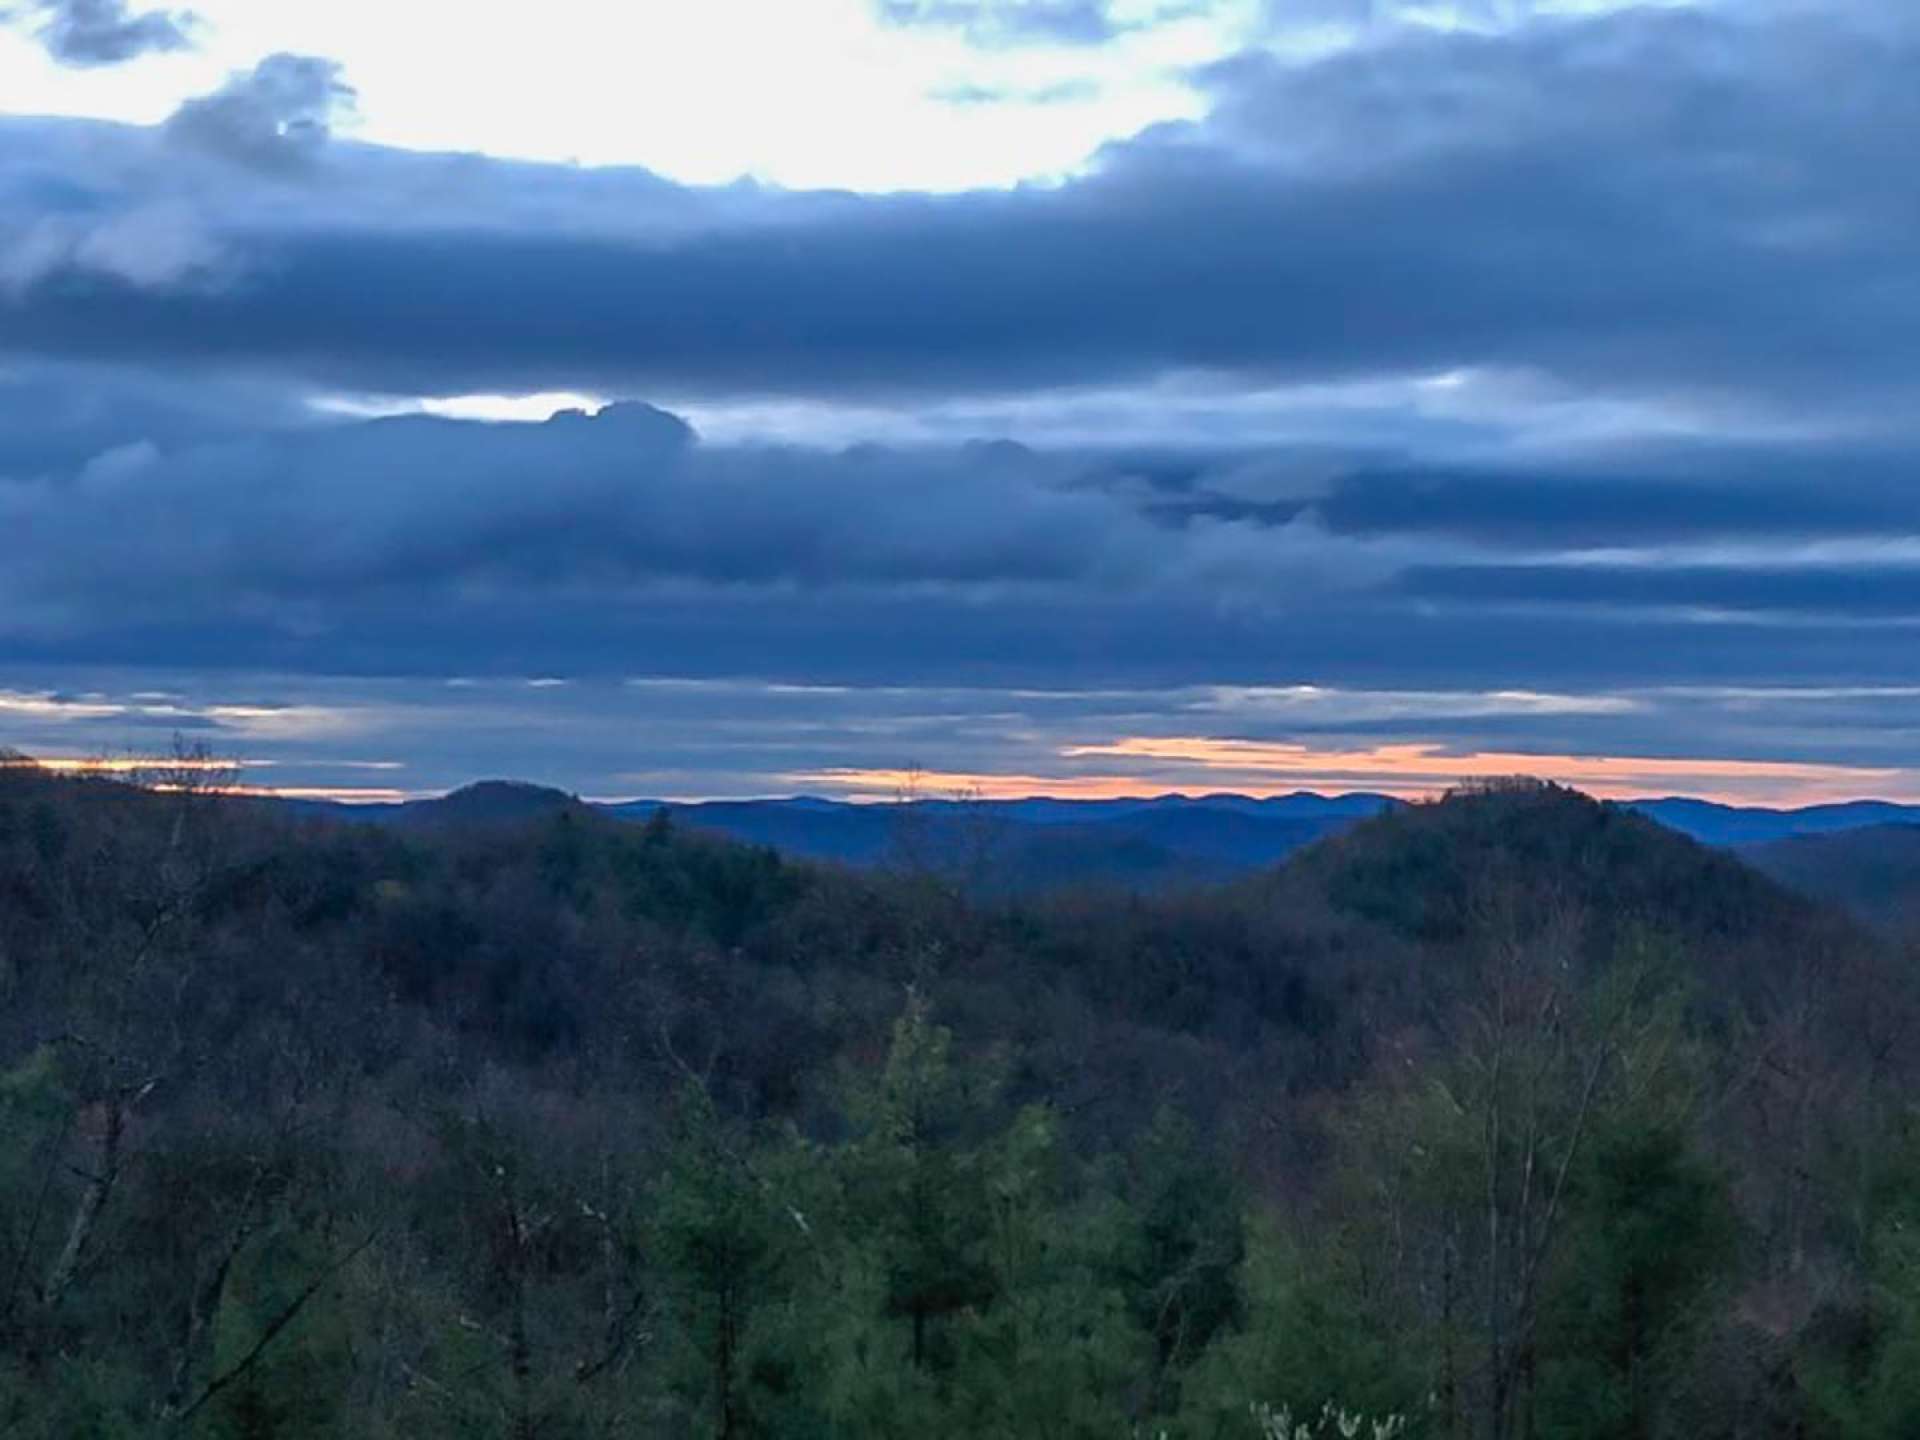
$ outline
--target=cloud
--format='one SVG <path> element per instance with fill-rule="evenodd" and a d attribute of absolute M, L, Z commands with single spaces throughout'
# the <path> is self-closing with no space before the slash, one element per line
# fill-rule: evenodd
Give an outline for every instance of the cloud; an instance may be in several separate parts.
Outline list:
<path fill-rule="evenodd" d="M 138 291 L 166 290 L 214 284 L 228 261 L 227 249 L 190 208 L 177 204 L 157 203 L 100 217 L 46 216 L 8 237 L 0 227 L 0 292 L 20 296 L 49 280 L 87 278 L 119 283 Z"/>
<path fill-rule="evenodd" d="M 1328 28 L 1366 34 L 1400 26 L 1498 35 L 1544 18 L 1550 22 L 1569 13 L 1596 12 L 1677 3 L 1673 0 L 1581 0 L 1571 5 L 1562 0 L 1449 0 L 1443 5 L 1424 0 L 1262 0 L 1257 8 L 1264 30 L 1279 38 L 1307 30 Z M 1694 0 L 1676 0 L 1683 5 Z"/>
<path fill-rule="evenodd" d="M 1912 287 L 1920 214 L 1896 139 L 1920 125 L 1914 17 L 1849 4 L 1642 8 L 1450 29 L 1398 23 L 1335 55 L 1248 54 L 1202 75 L 1210 112 L 1112 145 L 1087 172 L 1058 183 L 947 197 L 683 187 L 651 175 L 400 152 L 328 138 L 340 79 L 323 61 L 268 65 L 154 131 L 74 122 L 0 120 L 0 524 L 16 542 L 0 575 L 0 690 L 86 696 L 54 672 L 277 673 L 254 697 L 387 695 L 395 752 L 328 750 L 331 764 L 447 749 L 445 781 L 521 766 L 527 732 L 552 733 L 575 788 L 725 786 L 725 778 L 928 765 L 967 774 L 1057 775 L 1064 746 L 1224 738 L 1347 754 L 1440 743 L 1444 753 L 1647 756 L 1677 732 L 1718 758 L 1908 764 L 1911 734 L 1893 721 L 1920 620 L 1920 294 Z M 642 405 L 512 427 L 414 414 L 372 421 L 316 416 L 303 401 L 474 414 L 453 396 L 654 396 L 698 425 Z M 450 673 L 478 682 L 456 709 L 427 691 Z M 636 674 L 692 689 L 623 687 Z"/>
<path fill-rule="evenodd" d="M 264 671 L 52 666 L 61 688 L 0 692 L 0 736 L 34 753 L 80 756 L 164 752 L 174 731 L 253 763 L 253 780 L 276 787 L 444 789 L 486 774 L 517 773 L 592 795 L 764 794 L 830 788 L 890 797 L 908 767 L 935 773 L 922 787 L 1136 793 L 1242 785 L 1279 792 L 1311 785 L 1424 789 L 1472 774 L 1528 771 L 1621 788 L 1744 793 L 1749 800 L 1813 799 L 1880 789 L 1916 794 L 1916 776 L 1896 718 L 1914 690 L 1692 689 L 1505 698 L 1488 693 L 1322 690 L 1270 714 L 1266 705 L 1224 711 L 1210 688 L 1127 689 L 781 685 L 747 675 L 731 679 L 579 677 L 566 686 L 534 688 L 521 676 L 475 679 L 333 676 Z"/>
<path fill-rule="evenodd" d="M 1693 611 L 1734 616 L 1826 616 L 1859 619 L 1880 617 L 1920 625 L 1920 563 L 1811 566 L 1760 562 L 1737 566 L 1564 564 L 1445 566 L 1412 569 L 1401 580 L 1408 593 L 1428 599 L 1472 602 L 1482 606 L 1524 604 L 1545 607 Z"/>
<path fill-rule="evenodd" d="M 325 201 L 283 212 L 231 176 L 195 190 L 244 254 L 248 282 L 210 295 L 37 290 L 6 317 L 14 345 L 47 354 L 249 364 L 335 387 L 412 394 L 564 390 L 658 395 L 678 402 L 740 396 L 876 401 L 1095 385 L 1140 385 L 1192 373 L 1251 388 L 1465 374 L 1537 374 L 1573 397 L 1600 393 L 1655 410 L 1865 427 L 1913 413 L 1920 302 L 1909 283 L 1920 219 L 1892 137 L 1920 127 L 1920 97 L 1904 80 L 1920 53 L 1920 26 L 1896 19 L 1869 34 L 1847 4 L 1818 15 L 1643 8 L 1486 34 L 1413 30 L 1309 64 L 1252 54 L 1206 73 L 1211 113 L 1111 146 L 1088 173 L 1057 185 L 944 197 L 679 190 L 652 178 L 334 148 Z M 247 85 L 183 113 L 174 125 L 275 168 L 311 154 L 319 125 L 279 126 Z M 56 179 L 99 205 L 129 205 L 188 176 L 113 177 L 98 156 Z M 1822 101 L 1845 82 L 1846 114 Z"/>
<path fill-rule="evenodd" d="M 1433 743 L 1372 745 L 1354 749 L 1196 737 L 1149 739 L 1129 737 L 1110 743 L 1064 747 L 1052 767 L 1039 773 L 965 772 L 838 767 L 785 777 L 802 789 L 871 800 L 891 799 L 913 785 L 929 795 L 968 794 L 991 800 L 1040 795 L 1091 800 L 1153 797 L 1173 790 L 1278 796 L 1299 791 L 1384 793 L 1405 798 L 1430 797 L 1463 782 L 1525 775 L 1569 785 L 1599 797 L 1620 799 L 1684 793 L 1731 803 L 1814 804 L 1874 795 L 1920 798 L 1920 772 L 1892 766 L 1879 767 L 1665 755 L 1636 756 L 1461 750 Z"/>
<path fill-rule="evenodd" d="M 1396 469 L 1354 464 L 1310 498 L 1313 511 L 1334 533 L 1353 535 L 1411 533 L 1454 537 L 1502 548 L 1573 549 L 1704 539 L 1887 534 L 1920 529 L 1920 498 L 1906 482 L 1917 458 L 1911 449 L 1870 450 L 1839 444 L 1782 445 L 1764 453 L 1740 445 L 1604 457 L 1584 465 L 1521 463 L 1465 470 L 1440 463 Z"/>
<path fill-rule="evenodd" d="M 270 663 L 327 673 L 761 676 L 804 684 L 957 684 L 1217 687 L 1236 723 L 1313 728 L 1365 722 L 1378 734 L 1443 719 L 1541 732 L 1603 711 L 1563 697 L 1645 684 L 1889 683 L 1908 665 L 1897 627 L 1920 623 L 1915 544 L 1858 529 L 1866 496 L 1807 483 L 1795 501 L 1828 539 L 1766 531 L 1742 541 L 1724 505 L 1689 511 L 1689 484 L 1626 491 L 1630 507 L 1666 517 L 1656 527 L 1603 502 L 1607 478 L 1594 474 L 1489 475 L 1456 482 L 1567 493 L 1566 519 L 1543 497 L 1528 528 L 1488 526 L 1469 502 L 1463 524 L 1438 523 L 1416 503 L 1376 511 L 1365 528 L 1333 502 L 1368 478 L 1321 472 L 1328 498 L 1258 505 L 1207 498 L 1291 469 L 1286 457 L 1228 455 L 1137 463 L 1120 453 L 996 444 L 819 449 L 703 441 L 674 416 L 640 404 L 508 426 L 421 416 L 224 433 L 122 390 L 147 411 L 113 425 L 96 418 L 44 443 L 69 463 L 0 483 L 0 520 L 18 547 L 0 582 L 0 663 L 132 663 L 142 655 L 223 668 Z M 1329 708 L 1326 687 L 1399 693 L 1397 712 Z M 6 387 L 0 384 L 0 456 L 6 452 Z M 56 413 L 45 389 L 20 400 Z M 1447 692 L 1475 692 L 1471 717 Z"/>
<path fill-rule="evenodd" d="M 279 386 L 243 377 L 179 376 L 95 366 L 17 365 L 0 360 L 0 492 L 8 482 L 42 481 L 65 482 L 97 457 L 149 445 L 167 451 L 316 423 L 317 418 L 299 395 Z"/>
<path fill-rule="evenodd" d="M 75 67 L 94 67 L 120 64 L 147 54 L 174 52 L 192 47 L 195 18 L 190 12 L 157 10 L 134 12 L 125 0 L 28 0 L 24 6 L 0 13 L 0 23 L 9 18 L 36 20 L 35 35 L 55 59 Z"/>
<path fill-rule="evenodd" d="M 957 30 L 974 43 L 991 46 L 1037 42 L 1073 45 L 1098 45 L 1114 38 L 1123 28 L 1113 16 L 1110 0 L 876 0 L 876 12 L 884 23 L 896 26 L 923 26 Z"/>
<path fill-rule="evenodd" d="M 1101 92 L 1098 80 L 1082 77 L 1034 87 L 1019 87 L 964 84 L 949 86 L 933 92 L 934 98 L 952 105 L 993 105 L 1006 104 L 1049 105 L 1081 102 L 1097 98 Z"/>
<path fill-rule="evenodd" d="M 1311 522 L 1263 527 L 1203 515 L 1171 523 L 1107 478 L 1111 456 L 1037 453 L 1012 444 L 823 450 L 703 443 L 671 414 L 630 404 L 535 425 L 493 425 L 420 416 L 289 429 L 171 446 L 101 428 L 116 441 L 69 471 L 0 485 L 0 520 L 19 547 L 0 584 L 0 652 L 144 646 L 156 653 L 237 658 L 267 642 L 305 650 L 316 668 L 518 665 L 538 675 L 626 666 L 641 635 L 680 629 L 673 647 L 728 665 L 763 649 L 796 666 L 870 675 L 920 651 L 923 665 L 1037 671 L 1090 644 L 1149 666 L 1184 665 L 1200 629 L 1218 637 L 1343 606 L 1417 561 L 1449 558 L 1447 548 L 1333 537 Z"/>
<path fill-rule="evenodd" d="M 678 418 L 640 404 L 505 427 L 422 416 L 290 431 L 161 454 L 148 445 L 112 450 L 71 480 L 0 490 L 0 518 L 42 558 L 15 567 L 6 583 L 24 603 L 70 602 L 91 609 L 136 595 L 187 597 L 216 611 L 243 594 L 262 604 L 340 604 L 395 588 L 427 592 L 474 583 L 566 592 L 597 585 L 612 593 L 663 582 L 772 587 L 1110 585 L 1158 564 L 1234 564 L 1226 546 L 1158 558 L 1162 532 L 1128 507 L 1062 486 L 1063 468 L 1013 446 L 898 453 L 867 446 L 833 454 L 772 448 L 704 448 Z"/>
<path fill-rule="evenodd" d="M 332 136 L 335 121 L 353 108 L 354 90 L 343 81 L 339 63 L 318 57 L 279 53 L 264 58 L 250 71 L 237 74 L 213 94 L 187 101 L 165 122 L 168 133 L 180 144 L 275 177 L 298 174 L 308 169 Z"/>

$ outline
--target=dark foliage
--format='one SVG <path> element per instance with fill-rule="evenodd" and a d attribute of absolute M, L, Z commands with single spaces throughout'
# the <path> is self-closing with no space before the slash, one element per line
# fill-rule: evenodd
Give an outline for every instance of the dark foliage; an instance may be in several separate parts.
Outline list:
<path fill-rule="evenodd" d="M 533 788 L 487 787 L 406 826 L 352 826 L 181 787 L 62 780 L 13 764 L 0 778 L 0 1424 L 21 1436 L 124 1435 L 1261 1435 L 1266 1405 L 1311 1418 L 1332 1401 L 1438 1436 L 1900 1434 L 1916 1412 L 1905 1364 L 1920 1348 L 1920 1269 L 1906 1240 L 1909 979 L 1897 951 L 1742 866 L 1639 817 L 1550 787 L 1502 787 L 1378 816 L 1255 879 L 1214 891 L 970 899 L 954 875 L 902 866 L 859 873 L 795 863 L 656 818 L 630 823 Z"/>

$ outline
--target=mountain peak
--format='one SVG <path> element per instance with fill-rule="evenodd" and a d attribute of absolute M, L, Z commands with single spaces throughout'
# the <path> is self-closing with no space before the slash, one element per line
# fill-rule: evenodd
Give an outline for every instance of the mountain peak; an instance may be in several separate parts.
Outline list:
<path fill-rule="evenodd" d="M 578 797 L 560 789 L 527 782 L 504 780 L 487 780 L 470 784 L 438 798 L 409 806 L 406 818 L 409 823 L 435 825 L 510 822 L 585 808 Z"/>

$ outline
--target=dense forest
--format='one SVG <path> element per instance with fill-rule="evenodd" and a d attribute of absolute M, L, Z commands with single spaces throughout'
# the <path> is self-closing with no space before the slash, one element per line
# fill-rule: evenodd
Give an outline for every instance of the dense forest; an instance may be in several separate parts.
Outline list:
<path fill-rule="evenodd" d="M 161 787 L 52 776 L 24 763 L 0 766 L 0 1433 L 20 1437 L 1105 1437 L 1482 1440 L 1920 1435 L 1920 1136 L 1914 1132 L 1913 951 L 1641 817 L 1547 785 L 1502 784 L 1377 816 L 1245 882 L 1173 894 L 979 892 L 938 864 L 840 871 L 690 832 L 665 812 L 635 824 L 569 805 L 404 828 L 349 825 L 223 794 L 193 769 Z"/>

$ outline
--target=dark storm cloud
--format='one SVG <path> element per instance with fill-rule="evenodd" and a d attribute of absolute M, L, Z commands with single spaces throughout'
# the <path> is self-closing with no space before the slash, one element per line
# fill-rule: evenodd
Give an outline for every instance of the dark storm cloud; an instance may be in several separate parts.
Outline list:
<path fill-rule="evenodd" d="M 1337 454 L 1036 451 L 1008 443 L 824 450 L 702 441 L 674 416 L 639 404 L 527 426 L 413 417 L 351 423 L 303 414 L 272 390 L 175 388 L 116 372 L 81 370 L 1 383 L 0 521 L 16 547 L 0 582 L 0 655 L 125 663 L 141 652 L 196 664 L 297 665 L 318 672 L 776 673 L 787 679 L 1031 684 L 1339 679 L 1368 684 L 1632 683 L 1642 678 L 1895 675 L 1907 665 L 1903 644 L 1845 630 L 1848 619 L 1920 617 L 1920 591 L 1891 552 L 1920 517 L 1893 459 L 1770 476 L 1772 501 L 1740 513 L 1716 475 L 1739 472 L 1739 455 L 1676 454 L 1667 480 L 1580 467 L 1464 473 L 1341 471 Z M 222 430 L 218 410 L 253 403 L 280 429 Z M 1747 611 L 1757 622 L 1736 635 L 1687 611 Z M 1814 536 L 1842 548 L 1823 560 L 1793 554 Z M 1633 562 L 1568 553 L 1640 547 Z M 1697 551 L 1734 541 L 1746 547 L 1706 561 Z"/>
<path fill-rule="evenodd" d="M 254 435 L 262 431 L 316 424 L 319 418 L 285 387 L 233 378 L 193 377 L 184 383 L 144 371 L 73 366 L 43 366 L 11 371 L 0 365 L 0 484 L 73 475 L 104 453 L 128 447 L 153 446 L 167 450 Z"/>
<path fill-rule="evenodd" d="M 1920 460 L 1913 452 L 1869 453 L 1788 446 L 1766 455 L 1730 446 L 1704 475 L 1673 456 L 1650 459 L 1640 465 L 1534 465 L 1466 472 L 1439 467 L 1397 471 L 1357 470 L 1338 479 L 1311 507 L 1333 533 L 1356 535 L 1410 533 L 1457 537 L 1501 546 L 1578 548 L 1694 539 L 1910 532 L 1920 527 L 1920 488 L 1914 484 Z"/>
<path fill-rule="evenodd" d="M 1215 604 L 1200 595 L 1098 597 L 1079 593 L 787 591 L 733 585 L 534 592 L 476 582 L 463 587 L 368 589 L 325 605 L 271 610 L 242 594 L 169 620 L 158 603 L 86 624 L 31 627 L 16 608 L 0 638 L 0 663 L 23 675 L 78 662 L 131 668 L 163 664 L 215 673 L 243 666 L 297 674 L 405 677 L 475 675 L 754 677 L 774 682 L 868 686 L 987 685 L 1020 688 L 1296 683 L 1440 689 L 1525 686 L 1582 689 L 1648 685 L 1882 685 L 1911 683 L 1916 622 L 1894 630 L 1861 626 L 1857 616 L 1802 617 L 1794 623 L 1707 623 L 1623 607 L 1442 605 L 1374 596 L 1340 607 L 1318 596 L 1278 614 Z M 1711 748 L 1716 737 L 1701 731 L 1674 740 Z M 1212 733 L 1238 729 L 1231 718 L 1214 718 Z"/>
<path fill-rule="evenodd" d="M 1240 663 L 1260 664 L 1289 626 L 1357 602 L 1413 559 L 1448 559 L 1445 549 L 1398 553 L 1392 541 L 1344 541 L 1312 526 L 1257 526 L 1203 517 L 1172 529 L 1111 482 L 1111 457 L 1037 454 L 1015 445 L 825 451 L 703 444 L 674 417 L 641 405 L 531 427 L 419 418 L 321 426 L 169 447 L 125 442 L 70 472 L 0 484 L 0 526 L 14 541 L 13 559 L 0 578 L 0 651 L 12 658 L 125 658 L 130 648 L 185 664 L 295 664 L 322 673 L 566 668 L 579 673 L 768 670 L 793 676 L 990 675 L 1037 680 L 1126 668 L 1168 676 L 1240 651 Z"/>
<path fill-rule="evenodd" d="M 51 55 L 65 65 L 92 67 L 120 64 L 146 54 L 176 51 L 191 47 L 194 18 L 190 13 L 159 10 L 135 12 L 125 0 L 29 0 L 23 5 L 0 10 L 0 22 L 27 23 Z"/>
<path fill-rule="evenodd" d="M 352 106 L 355 92 L 345 83 L 339 63 L 322 58 L 281 53 L 266 57 L 251 70 L 235 75 L 215 93 L 185 102 L 166 123 L 167 132 L 179 143 L 271 175 L 298 174 L 310 166 L 331 137 L 335 116 Z"/>
<path fill-rule="evenodd" d="M 247 262 L 225 289 L 182 293 L 69 269 L 23 292 L 6 319 L 11 344 L 48 353 L 245 362 L 358 388 L 437 393 L 564 386 L 661 395 L 944 393 L 1125 380 L 1199 368 L 1273 382 L 1500 367 L 1680 402 L 1733 395 L 1771 411 L 1888 415 L 1910 400 L 1920 335 L 1914 248 L 1920 202 L 1897 138 L 1920 128 L 1920 94 L 1909 84 L 1920 28 L 1896 18 L 1870 34 L 1854 6 L 1763 21 L 1735 11 L 1641 10 L 1528 26 L 1502 37 L 1416 32 L 1307 66 L 1249 57 L 1212 71 L 1213 114 L 1110 147 L 1091 175 L 1061 185 L 946 197 L 760 196 L 694 223 L 569 226 L 562 185 L 543 225 L 488 223 L 483 204 L 412 206 L 413 223 L 289 222 L 263 210 L 221 222 Z M 335 150 L 331 183 L 350 215 L 363 154 Z M 493 172 L 503 212 L 528 170 Z M 688 192 L 688 214 L 712 192 Z"/>
<path fill-rule="evenodd" d="M 594 418 L 571 412 L 540 426 L 502 426 L 420 417 L 294 430 L 166 452 L 136 445 L 98 456 L 75 478 L 0 488 L 0 522 L 25 550 L 0 584 L 24 612 L 43 603 L 96 622 L 130 599 L 216 611 L 245 596 L 261 606 L 321 606 L 480 584 L 568 594 L 664 582 L 771 587 L 1072 584 L 1098 588 L 1150 572 L 1162 533 L 1131 510 L 1097 494 L 1071 493 L 1057 483 L 1061 468 L 1012 445 L 905 454 L 868 446 L 838 453 L 701 446 L 677 417 L 639 405 L 612 407 Z"/>
<path fill-rule="evenodd" d="M 1887 566 L 1870 560 L 1851 565 L 1787 565 L 1759 560 L 1743 565 L 1674 565 L 1544 564 L 1418 568 L 1405 574 L 1405 590 L 1414 596 L 1473 602 L 1506 602 L 1607 609 L 1655 608 L 1826 617 L 1891 617 L 1920 621 L 1920 563 Z"/>
<path fill-rule="evenodd" d="M 1111 454 L 1038 453 L 1012 445 L 826 451 L 703 443 L 673 416 L 641 405 L 531 427 L 420 418 L 326 425 L 176 444 L 122 443 L 69 472 L 0 483 L 0 521 L 16 546 L 0 582 L 0 659 L 128 664 L 145 655 L 183 665 L 288 667 L 316 673 L 745 674 L 812 682 L 1055 686 L 1301 680 L 1376 685 L 1610 685 L 1690 679 L 1886 679 L 1908 669 L 1905 646 L 1854 624 L 1920 617 L 1920 593 L 1887 559 L 1817 574 L 1767 544 L 1715 566 L 1654 548 L 1637 567 L 1573 565 L 1544 549 L 1524 562 L 1474 536 L 1334 533 L 1307 508 L 1294 517 L 1161 514 L 1169 490 L 1199 494 L 1248 470 L 1248 456 L 1160 464 L 1156 486 Z M 1748 627 L 1696 623 L 1687 608 L 1765 611 Z"/>

